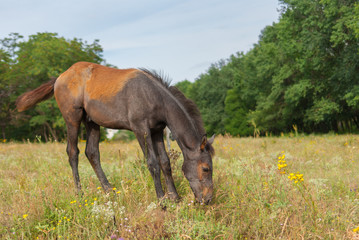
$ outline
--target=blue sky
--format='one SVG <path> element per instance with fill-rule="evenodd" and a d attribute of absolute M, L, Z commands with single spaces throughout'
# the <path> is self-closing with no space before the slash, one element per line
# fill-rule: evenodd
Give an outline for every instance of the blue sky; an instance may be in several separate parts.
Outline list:
<path fill-rule="evenodd" d="M 258 40 L 261 30 L 266 26 L 278 21 L 279 15 L 278 11 L 279 7 L 278 0 L 253 0 L 249 1 L 241 0 L 142 0 L 63 0 L 59 1 L 39 0 L 0 0 L 0 39 L 13 32 L 26 36 L 40 32 L 55 32 L 66 38 L 80 38 L 91 43 L 95 39 L 99 39 L 104 51 L 104 57 L 107 62 L 120 68 L 135 67 L 143 67 L 160 70 L 173 79 L 173 83 L 187 79 L 193 82 L 201 73 L 205 73 L 212 63 L 215 63 L 222 59 L 227 59 L 230 55 L 240 51 L 248 51 Z"/>

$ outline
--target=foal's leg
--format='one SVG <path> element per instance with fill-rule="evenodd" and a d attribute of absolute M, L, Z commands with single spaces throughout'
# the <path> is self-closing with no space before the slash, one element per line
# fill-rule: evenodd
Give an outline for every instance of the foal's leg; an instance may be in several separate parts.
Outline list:
<path fill-rule="evenodd" d="M 172 172 L 171 168 L 170 161 L 166 152 L 164 143 L 163 138 L 163 133 L 162 131 L 155 134 L 153 135 L 153 139 L 156 152 L 160 161 L 160 165 L 165 177 L 165 180 L 167 187 L 169 199 L 170 198 L 174 200 L 179 199 L 179 196 L 176 190 L 172 176 Z"/>
<path fill-rule="evenodd" d="M 106 177 L 101 166 L 100 161 L 99 145 L 100 135 L 100 129 L 99 125 L 98 125 L 92 121 L 83 120 L 86 128 L 87 137 L 85 153 L 97 176 L 104 190 L 107 191 L 111 188 L 111 186 Z"/>
<path fill-rule="evenodd" d="M 134 131 L 135 134 L 141 147 L 147 161 L 148 168 L 153 178 L 156 192 L 157 198 L 160 199 L 164 197 L 164 193 L 162 187 L 160 176 L 161 172 L 160 171 L 160 165 L 158 160 L 157 160 L 151 136 L 149 129 L 148 131 Z"/>
<path fill-rule="evenodd" d="M 74 179 L 75 187 L 78 193 L 80 193 L 81 189 L 80 178 L 79 179 L 78 166 L 78 157 L 79 151 L 77 146 L 78 142 L 78 132 L 80 124 L 81 123 L 75 123 L 71 122 L 70 124 L 68 121 L 67 126 L 67 132 L 68 136 L 67 145 L 67 152 L 69 159 L 69 163 L 72 169 L 73 177 Z"/>

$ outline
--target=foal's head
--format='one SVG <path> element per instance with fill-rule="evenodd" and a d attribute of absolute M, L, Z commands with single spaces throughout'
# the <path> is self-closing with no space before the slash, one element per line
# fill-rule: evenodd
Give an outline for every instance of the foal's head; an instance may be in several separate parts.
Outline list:
<path fill-rule="evenodd" d="M 203 202 L 207 204 L 212 200 L 213 190 L 213 184 L 212 175 L 213 171 L 212 158 L 214 151 L 212 144 L 214 139 L 214 135 L 209 139 L 205 136 L 203 137 L 200 145 L 199 145 L 197 150 L 193 152 L 188 155 L 188 159 L 184 163 L 182 169 L 186 178 L 188 179 L 191 188 L 194 193 L 195 197 L 198 202 Z"/>

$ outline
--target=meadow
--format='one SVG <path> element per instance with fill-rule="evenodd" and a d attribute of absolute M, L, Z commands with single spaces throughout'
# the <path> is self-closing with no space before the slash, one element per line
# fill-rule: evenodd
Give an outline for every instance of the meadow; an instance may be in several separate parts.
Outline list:
<path fill-rule="evenodd" d="M 252 138 L 235 138 L 227 136 L 219 136 L 215 139 L 214 176 L 215 191 L 213 202 L 209 205 L 194 204 L 194 196 L 181 170 L 183 159 L 177 145 L 170 153 L 175 183 L 178 191 L 182 198 L 179 202 L 164 200 L 159 202 L 156 198 L 153 182 L 137 142 L 101 142 L 100 146 L 102 166 L 114 188 L 110 193 L 105 194 L 102 190 L 96 176 L 84 154 L 85 142 L 79 143 L 80 155 L 79 171 L 83 189 L 83 195 L 79 196 L 75 193 L 71 170 L 67 159 L 65 143 L 13 143 L 0 143 L 0 239 L 359 239 L 359 135 L 333 135 L 320 136 L 292 136 Z"/>

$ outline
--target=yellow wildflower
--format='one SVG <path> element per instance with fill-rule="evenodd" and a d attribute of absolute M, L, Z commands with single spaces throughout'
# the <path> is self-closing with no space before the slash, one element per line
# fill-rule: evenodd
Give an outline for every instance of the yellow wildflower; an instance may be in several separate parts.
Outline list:
<path fill-rule="evenodd" d="M 286 163 L 284 151 L 282 151 L 280 156 L 278 156 L 278 162 L 277 167 L 278 165 L 278 170 L 279 170 L 281 174 L 285 174 L 287 172 L 283 169 L 287 167 L 287 163 Z"/>
<path fill-rule="evenodd" d="M 288 177 L 291 181 L 294 181 L 294 183 L 297 183 L 301 181 L 304 181 L 303 176 L 303 174 L 295 173 L 297 174 L 291 173 L 290 173 Z"/>
<path fill-rule="evenodd" d="M 22 216 L 24 220 L 25 219 L 28 217 L 28 214 L 25 214 Z"/>

